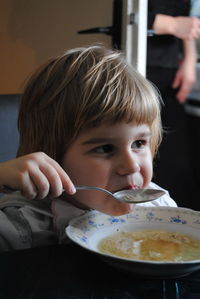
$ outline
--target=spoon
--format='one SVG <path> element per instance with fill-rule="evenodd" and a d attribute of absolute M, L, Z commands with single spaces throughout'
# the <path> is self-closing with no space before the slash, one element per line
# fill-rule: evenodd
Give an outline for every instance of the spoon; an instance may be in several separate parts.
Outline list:
<path fill-rule="evenodd" d="M 113 193 L 105 189 L 99 187 L 91 186 L 75 186 L 76 190 L 95 190 L 100 191 L 106 193 L 111 196 L 115 199 L 122 202 L 129 203 L 142 203 L 152 201 L 160 197 L 166 193 L 162 190 L 154 189 L 131 189 L 123 190 Z M 1 191 L 7 193 L 18 191 L 21 191 L 7 186 L 4 185 Z M 65 190 L 62 191 L 65 192 Z"/>
<path fill-rule="evenodd" d="M 99 187 L 89 186 L 75 186 L 76 190 L 95 190 L 107 193 L 115 199 L 122 202 L 129 203 L 142 203 L 152 201 L 160 197 L 166 193 L 162 190 L 152 189 L 131 189 L 123 190 L 113 193 L 105 189 Z"/>

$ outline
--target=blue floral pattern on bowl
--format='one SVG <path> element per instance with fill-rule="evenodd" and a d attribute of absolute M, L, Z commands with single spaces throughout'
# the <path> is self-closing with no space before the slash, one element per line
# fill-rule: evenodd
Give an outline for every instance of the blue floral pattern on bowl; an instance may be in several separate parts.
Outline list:
<path fill-rule="evenodd" d="M 158 225 L 159 230 L 161 223 L 164 227 L 167 225 L 172 225 L 175 230 L 179 230 L 180 225 L 184 225 L 186 227 L 190 230 L 194 229 L 198 230 L 200 235 L 200 212 L 184 208 L 166 207 L 147 207 L 137 206 L 132 213 L 116 217 L 107 215 L 94 210 L 72 220 L 66 230 L 67 235 L 73 240 L 76 240 L 77 236 L 80 241 L 81 237 L 79 236 L 84 236 L 83 241 L 85 244 L 86 237 L 89 237 L 95 233 L 97 233 L 103 229 L 111 228 L 111 225 L 114 229 L 117 228 L 122 228 L 126 225 L 131 225 L 134 229 L 134 226 L 142 225 L 143 228 L 146 224 L 147 230 L 150 224 Z"/>
<path fill-rule="evenodd" d="M 183 219 L 182 219 L 180 215 L 175 216 L 177 217 L 171 217 L 171 222 L 185 224 L 187 224 L 187 221 Z"/>

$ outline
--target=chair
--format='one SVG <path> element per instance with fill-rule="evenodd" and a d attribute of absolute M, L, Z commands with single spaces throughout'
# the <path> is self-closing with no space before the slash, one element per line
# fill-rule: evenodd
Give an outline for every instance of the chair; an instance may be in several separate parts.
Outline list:
<path fill-rule="evenodd" d="M 0 95 L 0 162 L 2 162 L 16 157 L 17 147 L 18 149 L 19 136 L 17 126 L 18 109 L 21 95 L 17 94 L 11 95 L 13 94 L 10 94 L 6 95 Z"/>

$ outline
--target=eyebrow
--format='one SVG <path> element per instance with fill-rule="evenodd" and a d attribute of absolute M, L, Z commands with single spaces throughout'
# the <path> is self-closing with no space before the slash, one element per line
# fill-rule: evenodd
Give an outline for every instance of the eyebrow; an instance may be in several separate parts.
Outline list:
<path fill-rule="evenodd" d="M 83 141 L 83 145 L 89 144 L 93 144 L 104 143 L 110 142 L 116 138 L 112 138 L 112 137 L 110 138 L 92 138 L 84 142 Z"/>
<path fill-rule="evenodd" d="M 152 132 L 149 131 L 144 133 L 138 134 L 137 138 L 143 138 L 152 136 Z"/>
<path fill-rule="evenodd" d="M 117 138 L 110 137 L 104 138 L 106 137 L 101 138 L 102 137 L 98 138 L 92 138 L 84 142 L 83 141 L 83 145 L 95 144 L 108 143 L 113 141 L 117 139 Z M 150 132 L 146 132 L 144 133 L 140 133 L 134 137 L 136 138 L 134 139 L 146 138 L 152 135 L 152 133 Z"/>

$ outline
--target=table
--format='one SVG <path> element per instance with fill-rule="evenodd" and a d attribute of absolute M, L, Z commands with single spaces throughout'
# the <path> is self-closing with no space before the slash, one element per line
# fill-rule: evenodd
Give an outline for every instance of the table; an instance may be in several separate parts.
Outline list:
<path fill-rule="evenodd" d="M 165 280 L 161 279 L 139 279 L 131 274 L 122 272 L 105 263 L 99 256 L 84 249 L 73 243 L 66 245 L 58 245 L 33 249 L 14 251 L 0 254 L 0 298 L 3 299 L 79 299 L 148 299 L 200 299 L 200 271 L 196 271 L 188 276 L 182 278 Z"/>

